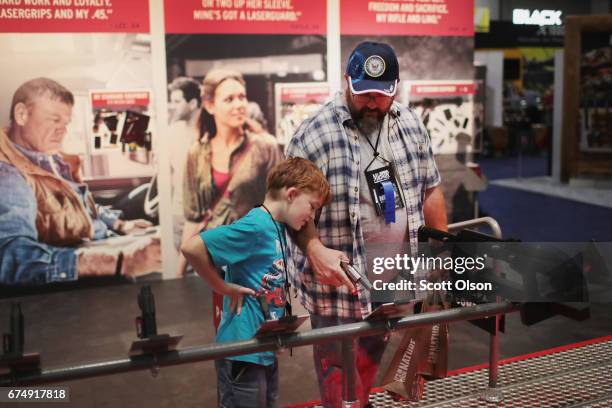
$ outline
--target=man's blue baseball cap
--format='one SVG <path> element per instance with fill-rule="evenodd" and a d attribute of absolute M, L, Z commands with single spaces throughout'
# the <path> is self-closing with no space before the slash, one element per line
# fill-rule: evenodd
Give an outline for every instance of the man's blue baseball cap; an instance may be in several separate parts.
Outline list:
<path fill-rule="evenodd" d="M 346 74 L 348 75 L 350 88 L 353 94 L 360 94 L 372 92 L 383 94 L 387 96 L 394 96 L 397 90 L 397 86 L 399 79 L 399 65 L 395 52 L 388 44 L 371 42 L 362 42 L 353 50 L 349 58 L 346 70 Z"/>

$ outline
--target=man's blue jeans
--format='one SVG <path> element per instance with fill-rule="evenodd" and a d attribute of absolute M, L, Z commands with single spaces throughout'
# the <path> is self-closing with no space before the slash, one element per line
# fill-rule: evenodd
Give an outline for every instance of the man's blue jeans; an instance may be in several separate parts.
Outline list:
<path fill-rule="evenodd" d="M 219 407 L 224 408 L 273 408 L 277 407 L 278 399 L 278 364 L 276 360 L 273 365 L 267 366 L 239 361 L 234 361 L 225 359 L 215 361 L 218 383 L 219 403 Z"/>

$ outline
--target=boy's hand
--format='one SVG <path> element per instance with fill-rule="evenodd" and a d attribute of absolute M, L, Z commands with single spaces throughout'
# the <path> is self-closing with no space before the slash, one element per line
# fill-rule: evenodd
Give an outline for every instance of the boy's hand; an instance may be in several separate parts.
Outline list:
<path fill-rule="evenodd" d="M 226 282 L 223 293 L 224 296 L 228 296 L 230 299 L 229 309 L 231 311 L 235 310 L 236 315 L 240 315 L 243 303 L 243 299 L 244 295 L 255 295 L 255 291 L 249 288 L 244 287 L 236 284 Z"/>

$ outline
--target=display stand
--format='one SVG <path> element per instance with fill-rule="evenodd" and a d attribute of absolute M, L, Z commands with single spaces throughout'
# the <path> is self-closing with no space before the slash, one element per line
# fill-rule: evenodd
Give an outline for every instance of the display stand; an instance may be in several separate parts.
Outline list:
<path fill-rule="evenodd" d="M 25 342 L 24 321 L 20 303 L 12 303 L 10 315 L 10 332 L 3 335 L 3 353 L 0 359 L 0 368 L 8 368 L 13 375 L 19 373 L 38 371 L 40 370 L 40 353 L 24 353 L 23 350 Z"/>
<path fill-rule="evenodd" d="M 565 33 L 564 92 L 562 130 L 561 181 L 568 183 L 570 179 L 578 177 L 609 178 L 612 174 L 612 128 L 608 126 L 612 119 L 612 101 L 607 100 L 609 94 L 597 84 L 598 78 L 604 73 L 604 69 L 611 61 L 609 40 L 606 44 L 597 45 L 597 37 L 608 37 L 612 31 L 612 15 L 569 16 L 566 18 Z"/>
<path fill-rule="evenodd" d="M 142 286 L 137 298 L 139 307 L 141 311 L 141 315 L 136 318 L 137 336 L 141 339 L 133 341 L 130 350 L 130 357 L 152 354 L 155 360 L 158 354 L 167 352 L 173 350 L 184 337 L 180 335 L 158 334 L 156 321 L 154 296 L 151 290 L 151 286 Z M 160 369 L 155 365 L 152 369 L 154 377 Z"/>
<path fill-rule="evenodd" d="M 308 319 L 308 315 L 302 315 L 300 316 L 289 316 L 276 320 L 266 320 L 260 327 L 256 333 L 254 337 L 262 337 L 274 335 L 287 334 L 295 331 Z"/>
<path fill-rule="evenodd" d="M 417 300 L 412 300 L 414 301 L 391 303 L 386 303 L 381 305 L 376 308 L 369 314 L 365 318 L 365 320 L 370 321 L 385 320 L 404 317 L 415 313 L 415 306 L 421 301 Z"/>

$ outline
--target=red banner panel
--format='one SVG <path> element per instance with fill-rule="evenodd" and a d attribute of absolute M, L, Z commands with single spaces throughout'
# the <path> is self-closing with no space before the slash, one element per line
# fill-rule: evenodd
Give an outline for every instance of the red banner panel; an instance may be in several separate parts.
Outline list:
<path fill-rule="evenodd" d="M 312 101 L 317 102 L 324 102 L 329 97 L 330 91 L 328 85 L 317 86 L 309 85 L 305 85 L 300 88 L 299 83 L 297 86 L 287 87 L 283 87 L 280 95 L 281 103 L 307 103 Z"/>
<path fill-rule="evenodd" d="M 410 85 L 409 91 L 409 95 L 416 97 L 419 96 L 428 96 L 451 95 L 457 95 L 474 94 L 476 88 L 474 83 L 462 84 L 453 84 L 435 83 L 437 84 Z"/>
<path fill-rule="evenodd" d="M 93 109 L 100 108 L 111 108 L 115 109 L 126 108 L 137 106 L 148 106 L 150 101 L 150 95 L 149 91 L 112 92 L 108 91 L 96 91 L 91 93 L 91 100 Z"/>
<path fill-rule="evenodd" d="M 174 34 L 314 34 L 324 35 L 326 31 L 326 0 L 165 0 L 165 16 L 166 32 Z"/>
<path fill-rule="evenodd" d="M 341 35 L 370 35 L 451 36 L 474 36 L 474 2 L 470 0 L 341 0 Z"/>
<path fill-rule="evenodd" d="M 148 0 L 0 0 L 0 33 L 107 33 L 111 32 L 132 33 L 149 33 L 149 15 Z"/>

